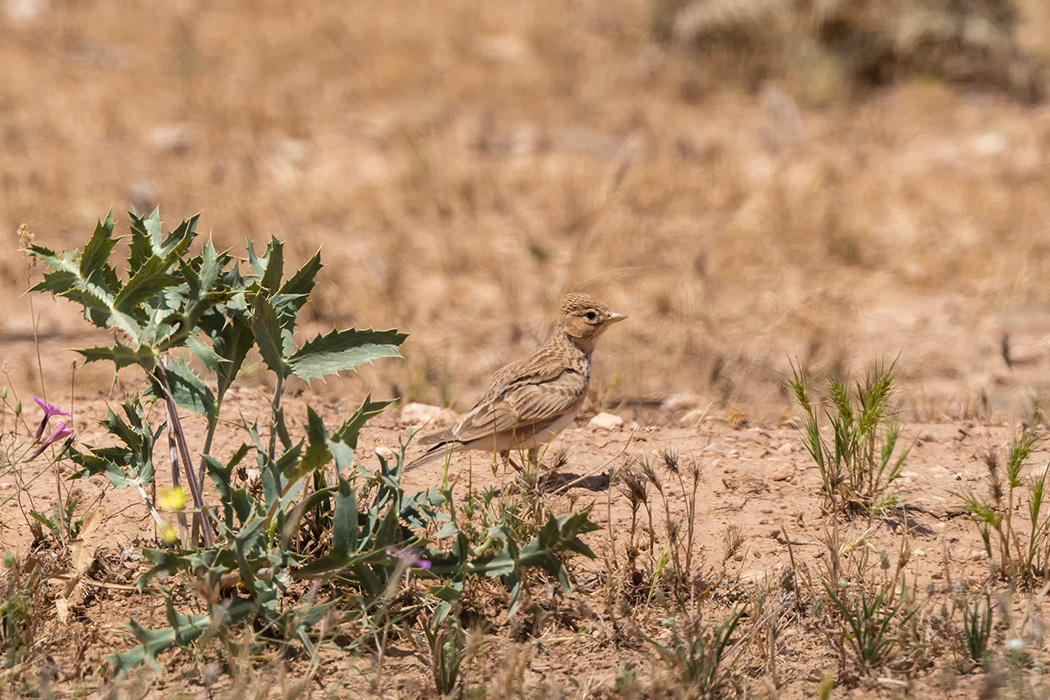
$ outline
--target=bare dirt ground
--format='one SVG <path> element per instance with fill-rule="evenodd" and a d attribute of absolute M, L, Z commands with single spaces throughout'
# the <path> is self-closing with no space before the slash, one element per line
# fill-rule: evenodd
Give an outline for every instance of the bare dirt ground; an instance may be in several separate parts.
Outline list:
<path fill-rule="evenodd" d="M 169 226 L 195 212 L 221 248 L 280 237 L 295 264 L 322 248 L 326 266 L 307 320 L 311 328 L 394 327 L 410 333 L 401 362 L 376 363 L 352 377 L 293 387 L 292 412 L 319 405 L 334 423 L 366 395 L 468 409 L 493 370 L 542 341 L 562 293 L 586 290 L 630 317 L 601 340 L 586 415 L 554 442 L 581 483 L 548 497 L 550 511 L 563 514 L 589 504 L 602 529 L 587 536 L 597 560 L 572 559 L 575 592 L 564 597 L 540 580 L 530 590 L 539 612 L 522 621 L 507 620 L 505 591 L 484 589 L 489 642 L 467 676 L 493 697 L 657 696 L 663 665 L 639 633 L 667 640 L 667 608 L 624 579 L 626 547 L 641 542 L 638 568 L 651 570 L 653 553 L 615 480 L 628 463 L 672 449 L 703 466 L 695 522 L 699 575 L 718 582 L 703 603 L 705 621 L 719 620 L 766 589 L 768 610 L 785 604 L 766 641 L 749 642 L 734 671 L 740 697 L 812 698 L 826 673 L 837 677 L 834 697 L 1034 697 L 1042 691 L 1046 642 L 1016 671 L 976 672 L 961 661 L 955 587 L 991 586 L 1030 633 L 1049 612 L 1038 590 L 1010 595 L 990 575 L 984 545 L 952 493 L 988 491 L 984 455 L 1003 450 L 1022 422 L 1042 426 L 1050 385 L 1050 109 L 991 91 L 961 89 L 921 76 L 866 94 L 797 100 L 798 125 L 765 90 L 698 79 L 695 54 L 654 44 L 648 29 L 650 5 L 635 0 L 517 3 L 168 3 L 145 9 L 124 2 L 0 2 L 0 228 L 9 254 L 0 257 L 0 346 L 7 383 L 29 407 L 33 393 L 73 410 L 78 442 L 98 441 L 105 407 L 142 388 L 140 375 L 76 363 L 72 349 L 99 343 L 70 305 L 21 295 L 39 276 L 18 253 L 15 232 L 24 221 L 42 245 L 58 249 L 82 245 L 99 216 L 159 206 Z M 815 376 L 857 376 L 874 361 L 895 359 L 898 367 L 898 411 L 911 452 L 904 466 L 905 519 L 842 523 L 839 541 L 896 562 L 903 543 L 910 549 L 905 580 L 923 609 L 905 630 L 909 651 L 878 673 L 854 679 L 840 663 L 841 638 L 810 610 L 795 609 L 820 598 L 831 526 L 821 510 L 818 474 L 798 435 L 797 414 L 783 382 L 793 362 Z M 249 687 L 283 698 L 305 669 L 257 661 L 210 677 L 213 658 L 168 654 L 164 673 L 116 681 L 98 673 L 101 657 L 131 645 L 121 621 L 162 622 L 162 599 L 126 589 L 145 565 L 131 555 L 157 535 L 136 497 L 89 480 L 60 485 L 105 514 L 91 545 L 99 579 L 107 580 L 63 623 L 50 606 L 20 683 L 0 685 L 2 696 L 44 696 L 241 697 Z M 308 691 L 314 697 L 421 697 L 429 690 L 427 651 L 418 636 L 396 640 L 383 665 L 327 647 Z M 48 472 L 22 497 L 0 507 L 2 550 L 28 557 L 33 541 L 22 507 L 48 510 L 58 487 Z M 1050 57 L 1047 6 L 1020 1 L 1019 41 L 1036 57 Z M 367 469 L 375 446 L 396 447 L 409 429 L 393 408 L 365 429 L 360 454 Z M 248 376 L 232 402 L 248 418 L 266 408 L 263 382 Z M 512 482 L 475 457 L 472 488 Z M 441 478 L 440 466 L 412 471 L 407 485 L 423 490 Z M 622 429 L 590 428 L 587 418 L 600 409 L 624 418 Z M 637 604 L 628 626 L 609 591 L 627 591 Z M 1001 653 L 1011 632 L 998 616 L 992 644 Z M 231 429 L 214 452 L 232 453 L 241 438 Z M 735 526 L 744 540 L 726 556 L 723 544 Z M 1039 451 L 1024 474 L 1041 473 L 1049 455 Z M 453 462 L 462 492 L 470 459 Z M 15 490 L 3 477 L 0 501 Z M 676 513 L 685 497 L 667 493 Z"/>
<path fill-rule="evenodd" d="M 577 590 L 563 597 L 552 582 L 535 581 L 531 591 L 537 609 L 513 623 L 506 615 L 507 594 L 497 586 L 484 587 L 473 599 L 489 630 L 488 643 L 467 677 L 494 698 L 523 691 L 527 697 L 618 697 L 617 678 L 627 671 L 638 675 L 622 696 L 654 691 L 651 684 L 666 671 L 640 632 L 666 642 L 660 621 L 670 613 L 665 605 L 643 601 L 652 591 L 609 576 L 626 576 L 624 552 L 633 543 L 639 547 L 639 570 L 651 567 L 647 528 L 643 521 L 632 534 L 630 504 L 614 483 L 632 461 L 647 459 L 659 464 L 664 451 L 679 452 L 683 469 L 695 459 L 702 469 L 695 524 L 697 574 L 718 583 L 703 606 L 705 619 L 718 619 L 762 589 L 768 591 L 767 609 L 779 609 L 774 656 L 757 644 L 737 661 L 738 690 L 747 696 L 810 698 L 824 675 L 848 677 L 850 665 L 840 666 L 837 631 L 808 612 L 820 592 L 813 588 L 827 566 L 829 525 L 817 496 L 820 478 L 794 427 L 738 427 L 710 419 L 683 426 L 654 420 L 642 425 L 630 420 L 618 429 L 595 428 L 582 421 L 556 438 L 551 450 L 567 457 L 560 474 L 575 485 L 544 497 L 551 512 L 567 514 L 590 504 L 601 529 L 586 537 L 598 559 L 573 558 L 571 570 Z M 118 683 L 96 675 L 103 655 L 131 647 L 132 637 L 118 624 L 131 617 L 148 627 L 164 625 L 163 600 L 153 592 L 137 593 L 129 586 L 147 565 L 128 553 L 158 537 L 148 513 L 131 490 L 116 491 L 97 478 L 65 485 L 84 504 L 101 503 L 105 521 L 88 545 L 96 561 L 93 576 L 101 581 L 65 625 L 57 624 L 50 609 L 39 613 L 49 618 L 35 642 L 40 669 L 60 696 L 111 687 L 122 696 L 162 698 L 184 693 L 239 697 L 249 685 L 255 692 L 284 694 L 306 671 L 306 662 L 290 662 L 285 678 L 259 660 L 249 669 L 235 668 L 204 687 L 211 658 L 168 654 L 162 676 L 147 671 Z M 988 578 L 988 558 L 975 528 L 961 512 L 954 493 L 987 490 L 986 452 L 1003 448 L 1013 436 L 1009 428 L 973 422 L 909 423 L 903 437 L 912 448 L 902 479 L 907 509 L 866 531 L 866 522 L 842 522 L 841 540 L 896 562 L 903 544 L 911 552 L 906 568 L 908 591 L 922 604 L 922 617 L 935 618 L 956 598 L 956 586 L 978 589 Z M 968 669 L 956 630 L 935 635 L 925 620 L 912 626 L 924 636 L 909 639 L 914 648 L 877 675 L 843 684 L 836 697 L 973 697 L 1005 681 Z M 394 642 L 379 672 L 372 658 L 323 649 L 321 670 L 306 690 L 319 696 L 421 697 L 431 685 L 428 652 L 417 637 Z M 452 472 L 457 494 L 515 483 L 511 474 L 493 475 L 485 456 L 456 458 Z M 397 445 L 407 432 L 392 413 L 372 423 L 360 446 L 364 468 L 377 469 L 371 448 Z M 16 508 L 9 504 L 3 511 L 5 547 L 15 551 L 31 551 L 31 539 Z M 94 399 L 79 408 L 76 424 L 83 442 L 99 439 L 93 419 L 106 404 Z M 407 489 L 424 489 L 441 480 L 444 466 L 431 464 L 408 473 Z M 658 466 L 673 514 L 682 513 L 685 495 L 669 471 Z M 34 508 L 46 512 L 54 503 L 54 484 L 49 474 L 44 487 L 30 489 Z M 265 408 L 266 396 L 245 390 L 232 399 L 246 413 Z M 630 628 L 609 601 L 626 592 L 637 604 Z M 1045 608 L 1021 595 L 1009 605 L 1019 617 L 1046 614 Z M 662 499 L 654 498 L 656 549 L 663 547 Z M 726 555 L 727 534 L 736 530 L 741 544 Z M 324 415 L 332 423 L 342 415 L 337 406 L 327 406 Z M 993 644 L 1004 645 L 1006 630 L 999 627 Z M 1040 452 L 1032 462 L 1045 465 L 1047 454 Z M 158 484 L 170 483 L 170 474 L 158 476 Z M 32 684 L 6 692 L 31 692 Z M 7 493 L 13 484 L 8 478 L 0 486 Z"/>

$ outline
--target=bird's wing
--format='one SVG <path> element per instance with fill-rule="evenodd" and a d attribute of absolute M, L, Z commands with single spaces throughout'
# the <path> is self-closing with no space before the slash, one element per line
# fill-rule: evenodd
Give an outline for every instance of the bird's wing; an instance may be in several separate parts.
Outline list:
<path fill-rule="evenodd" d="M 557 361 L 558 349 L 546 344 L 522 360 L 506 365 L 496 372 L 485 394 L 456 427 L 426 436 L 419 440 L 419 444 L 437 444 L 451 442 L 467 442 L 475 439 L 513 430 L 523 434 L 532 426 L 547 419 L 555 418 L 573 409 L 585 396 L 589 380 L 585 366 L 582 371 L 566 366 L 564 361 Z"/>
<path fill-rule="evenodd" d="M 532 428 L 539 431 L 542 426 L 578 408 L 586 394 L 587 378 L 573 369 L 561 368 L 560 373 L 553 378 L 537 382 L 525 379 L 509 384 L 493 387 L 479 403 L 470 411 L 453 431 L 456 440 L 464 443 L 477 439 L 510 432 L 526 435 Z"/>

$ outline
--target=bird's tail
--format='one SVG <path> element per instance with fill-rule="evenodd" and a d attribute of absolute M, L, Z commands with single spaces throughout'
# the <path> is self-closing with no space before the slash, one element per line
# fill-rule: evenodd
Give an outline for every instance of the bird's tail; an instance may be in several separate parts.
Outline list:
<path fill-rule="evenodd" d="M 462 448 L 462 443 L 456 442 L 444 442 L 435 445 L 429 449 L 421 456 L 404 467 L 403 471 L 407 471 L 431 462 L 440 458 L 448 458 L 452 453 L 457 451 Z"/>

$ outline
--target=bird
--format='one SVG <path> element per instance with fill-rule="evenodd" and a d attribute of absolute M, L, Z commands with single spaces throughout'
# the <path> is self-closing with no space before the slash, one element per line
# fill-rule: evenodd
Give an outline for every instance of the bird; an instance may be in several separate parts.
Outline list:
<path fill-rule="evenodd" d="M 586 294 L 570 293 L 563 298 L 558 321 L 549 339 L 539 348 L 525 358 L 502 367 L 493 376 L 486 392 L 473 408 L 452 428 L 423 437 L 419 442 L 434 446 L 404 469 L 411 469 L 462 450 L 490 450 L 520 472 L 522 468 L 510 458 L 511 452 L 528 450 L 529 461 L 535 464 L 537 448 L 573 422 L 586 397 L 591 373 L 591 358 L 598 338 L 612 325 L 625 319 L 626 315 L 612 311 L 604 304 Z"/>

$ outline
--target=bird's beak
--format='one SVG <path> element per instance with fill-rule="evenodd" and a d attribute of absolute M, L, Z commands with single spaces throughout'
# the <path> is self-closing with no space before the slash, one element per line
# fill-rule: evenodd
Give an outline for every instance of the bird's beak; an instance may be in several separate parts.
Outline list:
<path fill-rule="evenodd" d="M 614 312 L 610 312 L 609 316 L 607 320 L 608 323 L 615 323 L 621 321 L 628 317 L 624 314 Z"/>

